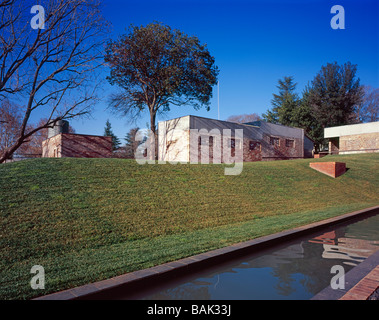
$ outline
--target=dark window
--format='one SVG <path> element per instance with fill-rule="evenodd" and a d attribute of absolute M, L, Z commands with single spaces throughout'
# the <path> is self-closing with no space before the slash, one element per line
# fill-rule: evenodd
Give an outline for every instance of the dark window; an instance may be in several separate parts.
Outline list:
<path fill-rule="evenodd" d="M 250 140 L 249 143 L 249 150 L 259 150 L 260 148 L 260 144 L 259 142 Z"/>
<path fill-rule="evenodd" d="M 278 146 L 280 145 L 279 140 L 279 138 L 274 137 L 270 137 L 270 145 Z"/>
<path fill-rule="evenodd" d="M 213 146 L 214 139 L 213 136 L 199 136 L 198 139 L 198 144 L 201 145 L 203 140 L 204 145 L 208 145 L 207 144 L 210 146 Z"/>
<path fill-rule="evenodd" d="M 293 148 L 294 146 L 294 140 L 292 139 L 286 139 L 286 147 Z"/>
<path fill-rule="evenodd" d="M 230 140 L 229 144 L 230 143 L 229 147 L 233 149 L 235 148 L 236 143 L 235 139 L 230 139 L 229 142 Z"/>

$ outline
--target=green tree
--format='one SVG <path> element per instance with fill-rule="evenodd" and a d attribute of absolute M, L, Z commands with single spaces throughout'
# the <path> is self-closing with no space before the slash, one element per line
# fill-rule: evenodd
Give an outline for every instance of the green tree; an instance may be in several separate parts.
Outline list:
<path fill-rule="evenodd" d="M 262 115 L 264 120 L 268 122 L 286 125 L 293 126 L 292 118 L 295 111 L 299 104 L 299 98 L 295 91 L 297 84 L 292 76 L 286 76 L 282 79 L 279 79 L 277 88 L 279 89 L 278 94 L 273 94 L 273 98 L 271 101 L 272 109 L 267 111 L 266 113 Z"/>
<path fill-rule="evenodd" d="M 126 158 L 134 158 L 135 154 L 136 151 L 138 147 L 144 141 L 137 141 L 136 139 L 136 135 L 139 129 L 140 128 L 136 127 L 129 130 L 129 131 L 125 137 L 126 145 L 125 143 Z"/>
<path fill-rule="evenodd" d="M 109 122 L 109 118 L 106 122 L 106 124 L 104 130 L 104 136 L 110 136 L 112 139 L 112 149 L 115 150 L 121 145 L 121 143 L 119 139 L 113 132 L 110 121 Z"/>
<path fill-rule="evenodd" d="M 194 36 L 189 36 L 178 30 L 174 30 L 169 27 L 160 23 L 155 22 L 144 26 L 135 26 L 131 25 L 127 34 L 120 36 L 118 40 L 109 42 L 106 48 L 105 60 L 110 67 L 110 74 L 107 78 L 112 85 L 116 84 L 121 88 L 121 92 L 113 95 L 111 99 L 110 107 L 124 115 L 134 118 L 147 110 L 150 115 L 150 128 L 156 138 L 156 117 L 158 112 L 169 111 L 172 105 L 180 106 L 185 104 L 192 105 L 196 110 L 204 105 L 208 111 L 212 94 L 212 87 L 216 84 L 219 71 L 212 56 L 205 45 L 200 43 L 199 39 Z"/>
<path fill-rule="evenodd" d="M 309 99 L 310 93 L 310 89 L 308 85 L 303 92 L 302 97 L 297 108 L 293 111 L 292 120 L 293 126 L 304 129 L 310 138 L 312 138 L 315 144 L 315 150 L 318 151 L 320 150 L 324 142 L 323 134 L 323 130 L 320 124 L 312 111 Z"/>
<path fill-rule="evenodd" d="M 226 121 L 228 121 L 242 124 L 261 120 L 261 117 L 256 113 L 252 113 L 250 114 L 232 115 L 227 118 Z"/>
<path fill-rule="evenodd" d="M 360 79 L 356 77 L 357 70 L 357 66 L 348 62 L 340 66 L 335 62 L 323 66 L 312 82 L 308 99 L 314 115 L 322 128 L 336 126 L 344 125 L 355 122 L 354 116 L 357 106 L 361 103 L 363 95 L 363 90 L 360 84 Z"/>
<path fill-rule="evenodd" d="M 316 150 L 320 150 L 321 147 L 324 141 L 323 134 L 323 130 L 311 107 L 310 98 L 312 88 L 308 85 L 303 92 L 301 99 L 295 92 L 297 84 L 294 81 L 292 76 L 278 80 L 278 85 L 277 87 L 279 90 L 278 94 L 273 94 L 273 98 L 271 102 L 272 106 L 272 109 L 267 111 L 263 116 L 266 121 L 273 123 L 300 128 L 304 129 L 309 136 L 314 140 Z"/>

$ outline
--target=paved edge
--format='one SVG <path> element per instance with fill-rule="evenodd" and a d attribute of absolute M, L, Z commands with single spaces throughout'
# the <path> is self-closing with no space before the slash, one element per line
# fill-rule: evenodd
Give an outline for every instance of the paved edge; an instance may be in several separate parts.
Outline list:
<path fill-rule="evenodd" d="M 371 213 L 379 209 L 379 205 L 373 207 L 367 208 L 317 222 L 269 235 L 239 243 L 222 248 L 199 254 L 171 262 L 166 263 L 153 267 L 128 273 L 108 279 L 93 283 L 38 297 L 31 300 L 62 300 L 91 299 L 91 296 L 102 293 L 109 290 L 128 285 L 134 285 L 139 282 L 155 280 L 184 272 L 214 263 L 218 261 L 223 261 L 243 255 L 269 246 L 304 235 L 335 224 L 344 222 Z M 333 295 L 326 295 L 326 299 L 335 299 Z M 331 289 L 335 295 L 336 290 Z M 324 296 L 317 295 L 320 299 Z M 365 263 L 369 258 L 359 265 Z M 350 273 L 356 269 L 357 267 L 350 271 Z M 379 250 L 378 253 L 378 262 L 379 260 Z"/>
<path fill-rule="evenodd" d="M 330 285 L 314 296 L 311 300 L 367 300 L 379 285 L 379 251 L 377 251 L 348 272 L 345 276 L 345 289 L 332 289 Z"/>
<path fill-rule="evenodd" d="M 377 265 L 374 269 L 367 274 L 363 279 L 343 296 L 339 300 L 368 300 L 373 293 L 379 288 L 379 265 Z M 378 258 L 377 264 L 379 264 L 379 259 Z"/>

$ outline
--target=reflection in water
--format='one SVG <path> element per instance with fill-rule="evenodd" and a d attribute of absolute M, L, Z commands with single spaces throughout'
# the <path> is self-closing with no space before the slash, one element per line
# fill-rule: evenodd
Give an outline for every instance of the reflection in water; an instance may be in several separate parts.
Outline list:
<path fill-rule="evenodd" d="M 223 265 L 185 279 L 177 279 L 176 283 L 167 283 L 166 287 L 144 295 L 142 299 L 231 299 L 309 299 L 329 285 L 333 276 L 330 272 L 332 265 L 342 265 L 347 272 L 379 249 L 379 214 L 348 225 L 344 225 L 334 229 L 330 229 L 309 239 L 303 238 L 284 244 L 270 250 L 229 262 Z"/>

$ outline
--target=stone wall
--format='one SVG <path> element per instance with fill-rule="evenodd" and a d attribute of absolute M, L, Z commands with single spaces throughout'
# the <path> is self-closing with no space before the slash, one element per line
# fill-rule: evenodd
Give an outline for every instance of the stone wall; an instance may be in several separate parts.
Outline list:
<path fill-rule="evenodd" d="M 111 137 L 98 136 L 74 134 L 69 134 L 65 133 L 63 134 L 59 134 L 43 142 L 43 150 L 42 157 L 68 157 L 91 158 L 108 158 L 112 157 L 112 141 Z"/>
<path fill-rule="evenodd" d="M 243 152 L 242 156 L 243 162 L 250 162 L 266 160 L 282 160 L 303 158 L 303 142 L 301 139 L 285 137 L 274 137 L 267 135 L 265 135 L 262 140 L 258 140 L 250 139 L 245 137 L 241 143 L 241 139 L 236 139 L 232 138 L 233 142 L 231 145 L 228 145 L 228 153 L 230 149 L 230 157 L 234 158 L 241 153 L 241 147 Z M 224 137 L 217 139 L 215 137 L 203 135 L 200 139 L 200 136 L 197 141 L 190 141 L 190 162 L 207 163 L 230 163 L 230 160 L 224 159 Z M 201 151 L 203 147 L 209 155 L 208 162 L 206 157 L 202 158 Z M 271 138 L 276 138 L 278 142 L 277 144 L 271 144 Z"/>
<path fill-rule="evenodd" d="M 339 140 L 339 154 L 350 153 L 362 153 L 375 152 L 379 152 L 379 132 L 377 133 L 373 133 L 361 134 L 355 135 L 341 136 Z"/>
<path fill-rule="evenodd" d="M 241 139 L 229 138 L 225 139 L 229 145 L 224 150 L 224 140 L 222 137 L 218 140 L 211 136 L 203 136 L 198 139 L 198 143 L 192 142 L 190 147 L 191 155 L 191 160 L 192 162 L 196 161 L 196 154 L 198 163 L 231 163 L 235 159 L 242 153 L 242 158 L 244 162 L 248 162 L 261 161 L 262 159 L 261 142 L 259 141 L 246 138 L 245 137 L 241 143 Z M 209 155 L 208 160 L 205 156 L 202 160 L 202 152 L 203 148 L 207 148 L 205 150 Z M 226 159 L 225 155 L 230 158 Z"/>
<path fill-rule="evenodd" d="M 189 130 L 190 120 L 190 116 L 185 116 L 187 117 L 178 118 L 158 123 L 158 159 L 162 161 L 168 161 L 189 162 L 189 144 L 190 134 Z"/>
<path fill-rule="evenodd" d="M 295 128 L 258 121 L 246 124 L 242 124 L 194 116 L 183 117 L 158 123 L 159 138 L 158 157 L 159 160 L 197 163 L 232 163 L 235 158 L 241 159 L 246 162 L 266 160 L 301 159 L 305 156 L 305 149 L 307 150 L 306 157 L 313 157 L 313 141 L 307 138 L 307 143 L 304 142 L 305 138 L 305 134 L 303 129 Z M 231 145 L 226 148 L 230 149 L 224 154 L 224 140 L 228 140 L 229 144 L 232 137 L 236 137 L 235 146 L 230 150 Z M 203 141 L 204 145 L 201 145 L 201 136 L 204 137 Z M 272 143 L 271 139 L 276 139 L 276 143 Z M 205 150 L 202 157 L 201 150 Z M 232 159 L 223 159 L 229 157 Z"/>
<path fill-rule="evenodd" d="M 239 149 L 243 147 L 243 162 L 250 162 L 266 160 L 282 160 L 303 158 L 304 151 L 303 150 L 303 141 L 297 138 L 283 137 L 276 137 L 265 135 L 262 140 L 257 140 L 246 138 L 244 138 L 242 144 L 240 139 L 234 139 L 232 147 L 230 150 L 230 157 L 234 158 Z M 209 148 L 209 163 L 214 163 L 213 159 L 216 158 L 215 163 L 220 163 L 217 159 L 221 159 L 221 163 L 227 162 L 231 162 L 224 159 L 224 154 L 223 137 L 220 141 L 208 136 L 202 136 L 204 141 L 198 140 L 196 144 L 193 140 L 190 148 L 191 156 L 191 161 L 205 162 L 201 160 L 201 148 Z M 278 142 L 277 144 L 271 144 L 271 138 L 276 138 Z M 213 155 L 216 151 L 220 154 Z"/>
<path fill-rule="evenodd" d="M 55 157 L 61 157 L 62 135 L 63 134 L 58 134 L 42 142 L 42 157 L 46 157 L 50 158 Z"/>
<path fill-rule="evenodd" d="M 329 141 L 329 153 L 332 154 L 339 154 L 339 144 L 340 146 L 339 140 L 341 139 L 337 138 L 330 138 Z"/>

